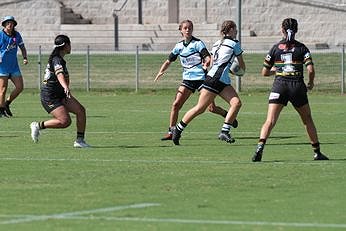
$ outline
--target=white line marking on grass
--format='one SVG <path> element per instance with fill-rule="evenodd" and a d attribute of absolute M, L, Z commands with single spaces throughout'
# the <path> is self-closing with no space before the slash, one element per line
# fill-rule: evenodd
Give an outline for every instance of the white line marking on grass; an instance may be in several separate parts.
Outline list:
<path fill-rule="evenodd" d="M 88 214 L 103 213 L 110 212 L 119 211 L 127 209 L 134 209 L 150 207 L 154 206 L 158 206 L 161 204 L 155 203 L 142 203 L 140 204 L 127 205 L 104 208 L 94 209 L 90 210 L 86 210 L 71 212 L 57 214 L 45 215 L 26 215 L 25 217 L 13 219 L 5 221 L 0 222 L 0 224 L 17 224 L 21 223 L 37 221 L 41 221 L 49 219 L 65 219 L 70 218 L 74 216 L 86 215 Z"/>
<path fill-rule="evenodd" d="M 287 227 L 298 227 L 303 228 L 301 227 L 320 228 L 339 228 L 343 229 L 346 228 L 346 224 L 321 223 L 310 223 L 288 222 L 277 222 L 255 221 L 247 221 L 225 220 L 198 220 L 192 219 L 160 218 L 156 218 L 122 217 L 88 216 L 89 217 L 74 215 L 72 216 L 63 216 L 49 217 L 57 219 L 88 220 L 101 220 L 126 222 L 127 221 L 137 222 L 160 223 L 164 223 L 187 224 L 192 224 L 215 225 L 237 225 L 260 226 L 273 226 L 278 227 L 282 226 Z"/>
<path fill-rule="evenodd" d="M 160 131 L 88 131 L 88 134 L 140 134 L 161 134 L 164 132 Z M 280 132 L 274 131 L 271 136 L 272 137 L 285 135 L 284 136 L 302 135 L 306 135 L 307 134 L 303 131 L 299 133 L 295 132 Z M 203 131 L 204 132 L 198 131 L 186 131 L 186 134 L 217 134 L 218 131 L 213 132 Z M 344 132 L 318 132 L 318 134 L 325 135 L 345 135 L 346 131 Z M 15 131 L 9 131 L 5 130 L 7 131 L 0 131 L 0 134 L 5 133 L 5 134 L 14 133 L 27 133 L 29 134 L 28 130 L 22 131 L 19 130 Z M 244 131 L 240 131 L 236 133 L 238 134 L 245 135 L 258 135 L 257 131 L 250 132 Z M 71 133 L 68 131 L 58 131 L 61 133 Z"/>
<path fill-rule="evenodd" d="M 44 161 L 55 162 L 53 161 L 62 162 L 69 162 L 67 161 L 76 162 L 104 162 L 123 163 L 121 162 L 128 163 L 136 163 L 159 164 L 207 164 L 205 165 L 211 164 L 215 165 L 220 164 L 244 164 L 255 165 L 255 163 L 248 161 L 237 161 L 215 160 L 148 160 L 132 159 L 134 160 L 128 159 L 80 159 L 72 158 L 74 159 L 58 158 L 26 158 L 4 157 L 0 157 L 0 161 Z M 327 165 L 345 164 L 342 162 L 336 162 L 312 161 L 314 160 L 303 162 L 298 160 L 296 161 L 276 161 L 265 164 L 282 164 L 289 165 L 287 164 L 296 165 L 324 165 L 329 164 Z"/>

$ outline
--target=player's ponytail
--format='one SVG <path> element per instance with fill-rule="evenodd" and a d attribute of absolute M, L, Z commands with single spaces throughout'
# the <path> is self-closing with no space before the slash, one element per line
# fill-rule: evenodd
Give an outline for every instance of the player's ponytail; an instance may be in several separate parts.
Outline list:
<path fill-rule="evenodd" d="M 65 35 L 59 35 L 55 38 L 54 43 L 53 50 L 49 57 L 48 62 L 50 65 L 51 67 L 51 62 L 54 56 L 59 56 L 60 54 L 60 50 L 62 50 L 66 44 L 70 44 L 71 43 L 69 37 Z"/>
<path fill-rule="evenodd" d="M 291 18 L 287 18 L 283 20 L 282 25 L 283 33 L 285 34 L 286 38 L 286 43 L 289 44 L 293 43 L 295 39 L 295 34 L 297 33 L 298 29 L 298 24 L 296 19 Z"/>

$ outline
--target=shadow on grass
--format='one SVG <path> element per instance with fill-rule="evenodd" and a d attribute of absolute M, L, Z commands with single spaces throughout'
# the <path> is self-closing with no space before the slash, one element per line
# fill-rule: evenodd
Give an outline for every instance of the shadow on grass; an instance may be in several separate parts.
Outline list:
<path fill-rule="evenodd" d="M 323 160 L 325 161 L 319 160 L 312 160 L 314 159 L 308 160 L 293 159 L 291 160 L 282 160 L 278 159 L 274 160 L 263 160 L 260 162 L 254 162 L 254 164 L 259 163 L 268 163 L 268 164 L 272 163 L 289 164 L 294 164 L 305 163 L 314 164 L 318 163 L 318 164 L 322 163 L 339 162 L 343 161 L 342 162 L 346 161 L 346 158 L 342 158 L 334 159 L 329 157 L 331 156 L 327 156 L 331 159 L 327 160 Z"/>
<path fill-rule="evenodd" d="M 162 148 L 172 147 L 174 146 L 170 144 L 168 145 L 157 145 L 159 146 L 155 145 L 151 146 L 137 145 L 112 145 L 96 146 L 92 145 L 91 149 L 92 148 L 97 148 L 104 149 L 102 148 L 109 149 L 115 148 L 126 149 L 149 148 L 153 148 L 157 147 Z"/>
<path fill-rule="evenodd" d="M 5 138 L 13 138 L 18 137 L 20 136 L 14 135 L 0 135 L 0 137 Z"/>

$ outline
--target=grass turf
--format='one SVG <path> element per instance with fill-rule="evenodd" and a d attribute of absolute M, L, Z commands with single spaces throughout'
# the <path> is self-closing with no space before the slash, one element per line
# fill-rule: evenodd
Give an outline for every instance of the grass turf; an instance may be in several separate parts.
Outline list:
<path fill-rule="evenodd" d="M 163 142 L 159 140 L 167 129 L 170 106 L 175 90 L 167 91 L 146 91 L 135 93 L 124 91 L 90 92 L 74 92 L 75 96 L 86 106 L 88 115 L 86 139 L 94 147 L 89 149 L 74 149 L 72 145 L 75 137 L 75 127 L 74 122 L 68 129 L 43 131 L 38 144 L 31 142 L 29 127 L 30 121 L 50 118 L 41 107 L 37 93 L 28 91 L 12 104 L 14 118 L 0 118 L 0 167 L 1 171 L 0 186 L 0 230 L 200 230 L 338 230 L 346 228 L 345 198 L 342 193 L 346 190 L 344 169 L 346 159 L 344 155 L 346 127 L 345 113 L 346 107 L 344 96 L 329 94 L 309 94 L 313 115 L 319 134 L 322 149 L 332 160 L 321 162 L 312 161 L 312 152 L 304 129 L 297 114 L 291 106 L 284 109 L 267 143 L 262 163 L 252 163 L 250 159 L 255 149 L 260 128 L 266 117 L 267 103 L 267 93 L 240 94 L 243 104 L 238 118 L 240 125 L 232 132 L 237 141 L 231 145 L 217 140 L 217 135 L 224 119 L 208 112 L 198 117 L 184 130 L 180 146 L 175 146 L 169 141 Z M 182 109 L 180 116 L 197 101 L 196 93 Z M 217 104 L 225 106 L 224 102 L 217 100 Z"/>

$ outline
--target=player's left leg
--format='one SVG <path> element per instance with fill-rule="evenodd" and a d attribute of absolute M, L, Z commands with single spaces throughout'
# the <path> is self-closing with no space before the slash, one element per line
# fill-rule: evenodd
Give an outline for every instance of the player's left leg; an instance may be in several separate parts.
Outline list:
<path fill-rule="evenodd" d="M 328 160 L 328 157 L 321 153 L 320 148 L 320 144 L 318 139 L 317 130 L 315 126 L 314 122 L 312 118 L 311 111 L 309 104 L 308 103 L 300 107 L 295 107 L 296 110 L 299 114 L 304 125 L 311 143 L 314 153 L 314 160 Z"/>
<path fill-rule="evenodd" d="M 14 85 L 15 87 L 12 91 L 7 99 L 6 98 L 5 107 L 6 112 L 9 116 L 13 116 L 13 115 L 10 109 L 10 105 L 18 96 L 23 90 L 24 88 L 23 78 L 21 75 L 15 76 L 17 75 L 12 75 L 10 79 Z"/>
<path fill-rule="evenodd" d="M 77 99 L 72 96 L 70 98 L 66 99 L 65 104 L 66 107 L 68 111 L 76 115 L 77 136 L 74 143 L 74 147 L 79 148 L 91 147 L 87 144 L 84 139 L 85 138 L 86 120 L 86 111 L 84 107 Z"/>
<path fill-rule="evenodd" d="M 233 139 L 230 132 L 232 125 L 236 119 L 238 113 L 241 107 L 241 101 L 238 95 L 232 86 L 227 86 L 219 93 L 220 97 L 224 99 L 230 106 L 230 107 L 225 118 L 224 123 L 218 137 L 219 139 L 228 142 L 226 143 L 231 143 L 235 142 L 235 141 L 234 137 Z"/>

